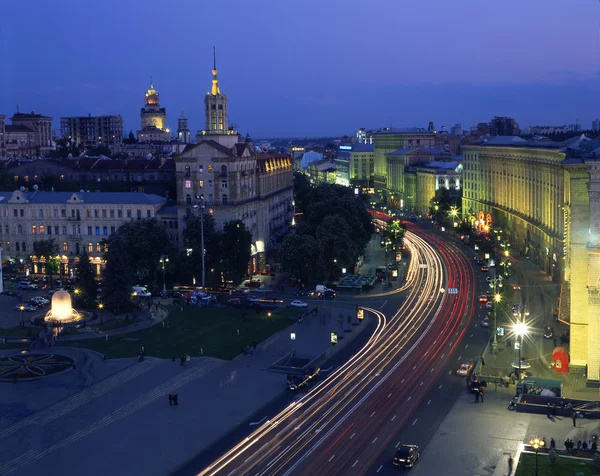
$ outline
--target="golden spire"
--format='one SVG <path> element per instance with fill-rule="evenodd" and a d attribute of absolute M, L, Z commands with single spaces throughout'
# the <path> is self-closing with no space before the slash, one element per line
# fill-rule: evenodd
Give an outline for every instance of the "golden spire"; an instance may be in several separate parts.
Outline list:
<path fill-rule="evenodd" d="M 218 84 L 216 62 L 216 47 L 213 46 L 213 51 L 214 63 L 212 72 L 213 76 L 212 85 L 212 89 L 211 94 L 214 95 L 220 95 L 220 90 Z"/>

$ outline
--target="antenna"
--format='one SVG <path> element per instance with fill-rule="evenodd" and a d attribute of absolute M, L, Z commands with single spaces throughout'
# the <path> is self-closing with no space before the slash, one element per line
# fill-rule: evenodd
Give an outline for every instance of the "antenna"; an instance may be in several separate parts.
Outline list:
<path fill-rule="evenodd" d="M 216 66 L 216 48 L 217 47 L 213 46 L 213 53 L 214 65 L 213 69 L 215 70 L 217 69 Z"/>
<path fill-rule="evenodd" d="M 153 88 L 153 79 L 152 74 L 150 78 L 150 84 L 152 90 Z"/>

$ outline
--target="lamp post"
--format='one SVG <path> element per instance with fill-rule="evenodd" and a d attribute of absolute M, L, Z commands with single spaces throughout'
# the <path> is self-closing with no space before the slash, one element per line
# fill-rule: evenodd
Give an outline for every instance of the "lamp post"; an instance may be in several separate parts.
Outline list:
<path fill-rule="evenodd" d="M 523 336 L 527 335 L 528 329 L 526 322 L 525 324 L 524 319 L 522 321 L 518 322 L 514 325 L 514 331 L 517 336 L 518 340 L 518 378 L 519 388 L 521 388 L 522 380 L 521 369 L 522 371 L 521 358 L 521 349 L 523 340 Z M 528 316 L 529 312 L 527 311 L 523 311 L 524 314 Z M 520 313 L 517 313 L 518 316 Z"/>
<path fill-rule="evenodd" d="M 200 195 L 195 198 L 200 201 L 200 205 L 193 206 L 200 209 L 201 225 L 201 254 L 202 274 L 201 279 L 202 289 L 206 288 L 205 287 L 205 257 L 204 234 L 204 210 L 205 208 L 203 195 Z"/>
<path fill-rule="evenodd" d="M 169 260 L 167 255 L 161 255 L 160 260 L 162 270 L 163 274 L 163 289 L 162 293 L 163 297 L 167 297 L 166 282 L 166 264 Z"/>
<path fill-rule="evenodd" d="M 536 436 L 530 440 L 530 445 L 534 448 L 536 457 L 535 460 L 535 475 L 538 476 L 538 453 L 539 449 L 544 447 L 545 443 L 544 440 Z"/>
<path fill-rule="evenodd" d="M 493 297 L 494 301 L 493 312 L 493 341 L 492 345 L 493 353 L 496 355 L 498 346 L 497 337 L 497 308 L 498 304 L 501 300 L 501 296 L 497 289 L 502 287 L 503 276 L 491 278 L 490 287 L 493 288 Z"/>
<path fill-rule="evenodd" d="M 134 320 L 137 320 L 137 292 L 133 292 L 132 295 L 134 306 Z"/>
<path fill-rule="evenodd" d="M 23 314 L 25 307 L 23 304 L 20 304 L 19 308 L 21 316 L 20 326 L 24 326 L 24 321 Z"/>
<path fill-rule="evenodd" d="M 98 307 L 100 315 L 100 324 L 102 325 L 103 323 L 102 310 L 103 312 L 104 304 L 99 302 Z"/>

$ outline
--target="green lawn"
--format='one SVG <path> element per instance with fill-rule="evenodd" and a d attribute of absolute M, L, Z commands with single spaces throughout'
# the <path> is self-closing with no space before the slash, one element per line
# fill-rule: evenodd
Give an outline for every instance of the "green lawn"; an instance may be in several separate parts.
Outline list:
<path fill-rule="evenodd" d="M 170 328 L 159 325 L 146 329 L 112 337 L 107 341 L 105 337 L 73 341 L 59 341 L 59 345 L 88 348 L 104 354 L 109 358 L 137 356 L 141 346 L 145 347 L 146 355 L 167 358 L 178 357 L 185 354 L 199 356 L 201 347 L 205 355 L 226 359 L 230 359 L 241 353 L 245 345 L 260 342 L 291 325 L 294 321 L 289 318 L 297 316 L 304 311 L 288 309 L 274 312 L 270 318 L 265 310 L 258 313 L 254 311 L 234 309 L 185 307 L 183 311 L 175 307 L 170 307 Z M 237 336 L 236 329 L 240 329 L 240 336 Z"/>
<path fill-rule="evenodd" d="M 539 476 L 575 476 L 578 472 L 585 476 L 600 475 L 600 470 L 593 468 L 590 461 L 559 457 L 555 464 L 551 464 L 547 456 L 540 454 L 538 457 Z M 522 454 L 516 471 L 514 476 L 531 476 L 535 475 L 535 454 Z"/>
<path fill-rule="evenodd" d="M 127 320 L 123 319 L 113 319 L 108 321 L 104 321 L 102 325 L 99 324 L 91 326 L 100 329 L 98 330 L 106 331 L 120 328 L 124 327 L 131 326 L 138 322 L 138 320 L 130 319 Z"/>

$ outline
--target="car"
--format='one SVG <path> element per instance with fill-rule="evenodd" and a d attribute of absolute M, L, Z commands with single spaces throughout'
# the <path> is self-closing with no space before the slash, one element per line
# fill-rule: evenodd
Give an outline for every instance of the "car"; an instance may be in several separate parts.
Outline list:
<path fill-rule="evenodd" d="M 488 296 L 486 295 L 480 295 L 479 298 L 479 302 L 482 303 L 487 303 L 488 301 Z"/>
<path fill-rule="evenodd" d="M 15 310 L 20 311 L 21 311 L 21 305 L 23 308 L 22 310 L 28 312 L 32 312 L 37 310 L 37 306 L 35 304 L 31 303 L 25 303 L 15 306 Z"/>
<path fill-rule="evenodd" d="M 302 296 L 302 297 L 306 296 L 310 296 L 310 290 L 306 289 L 301 289 L 294 294 L 297 296 Z"/>
<path fill-rule="evenodd" d="M 244 286 L 247 287 L 255 287 L 257 288 L 261 286 L 262 284 L 260 280 L 247 280 L 244 282 Z"/>
<path fill-rule="evenodd" d="M 456 372 L 457 375 L 463 376 L 467 376 L 471 371 L 473 367 L 473 365 L 469 363 L 464 363 L 459 366 L 459 367 Z"/>
<path fill-rule="evenodd" d="M 336 292 L 330 289 L 327 289 L 323 292 L 319 292 L 317 297 L 320 299 L 334 299 L 336 296 Z"/>
<path fill-rule="evenodd" d="M 230 298 L 229 300 L 228 298 L 227 305 L 229 307 L 240 307 L 242 303 L 241 304 L 241 300 L 238 298 Z"/>
<path fill-rule="evenodd" d="M 263 270 L 265 271 L 260 271 L 259 274 L 263 276 L 275 276 L 276 274 L 275 272 L 268 270 Z"/>
<path fill-rule="evenodd" d="M 308 306 L 309 305 L 305 302 L 300 300 L 295 300 L 290 303 L 291 308 L 292 307 L 300 308 L 304 308 Z"/>
<path fill-rule="evenodd" d="M 484 267 L 481 267 L 481 271 L 484 272 L 488 272 L 489 270 L 490 269 L 486 266 L 482 266 Z"/>
<path fill-rule="evenodd" d="M 32 290 L 37 289 L 37 285 L 32 283 L 26 282 L 20 282 L 19 285 L 19 289 L 28 290 Z"/>
<path fill-rule="evenodd" d="M 36 296 L 32 298 L 29 300 L 39 305 L 44 305 L 49 304 L 50 301 L 40 296 Z"/>
<path fill-rule="evenodd" d="M 512 284 L 511 287 L 512 285 L 513 290 L 521 290 L 521 286 L 516 284 Z"/>
<path fill-rule="evenodd" d="M 493 302 L 487 302 L 485 307 L 487 308 L 485 309 L 493 309 Z"/>
<path fill-rule="evenodd" d="M 248 299 L 248 301 L 257 303 L 261 301 L 261 297 L 260 297 L 256 295 L 249 295 L 247 299 Z"/>
<path fill-rule="evenodd" d="M 411 468 L 416 463 L 420 456 L 420 448 L 416 445 L 412 445 L 402 444 L 397 450 L 394 457 L 393 462 L 393 466 L 399 466 L 407 468 Z"/>
<path fill-rule="evenodd" d="M 490 321 L 489 317 L 486 316 L 482 321 L 481 326 L 486 328 L 489 327 L 490 323 Z"/>
<path fill-rule="evenodd" d="M 544 331 L 544 338 L 549 339 L 553 338 L 554 334 L 553 335 L 553 330 L 551 326 L 545 326 Z"/>

